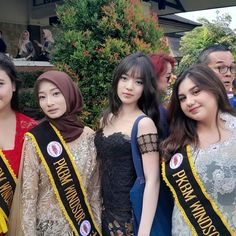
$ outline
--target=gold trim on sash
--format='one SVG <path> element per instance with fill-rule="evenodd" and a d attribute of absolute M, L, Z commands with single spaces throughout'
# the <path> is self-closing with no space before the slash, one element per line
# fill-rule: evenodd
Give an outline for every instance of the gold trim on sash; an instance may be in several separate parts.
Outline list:
<path fill-rule="evenodd" d="M 8 223 L 8 216 L 7 212 L 5 212 L 3 208 L 5 208 L 7 207 L 9 210 L 10 213 L 10 207 L 14 194 L 17 178 L 9 163 L 1 149 L 0 150 L 0 157 L 1 159 L 4 163 L 7 169 L 8 173 L 4 173 L 2 165 L 0 168 L 0 189 L 1 199 L 5 201 L 2 204 L 5 204 L 5 207 L 3 207 L 1 204 L 0 208 L 0 233 L 6 233 L 8 230 L 7 221 Z M 14 187 L 10 182 L 13 182 L 8 179 L 11 175 L 13 181 Z M 4 192 L 3 186 L 6 185 L 5 187 L 5 191 Z M 2 181 L 5 182 L 2 187 Z M 7 182 L 5 181 L 7 178 L 8 178 Z M 4 195 L 4 196 L 2 195 L 3 193 Z"/>
<path fill-rule="evenodd" d="M 235 233 L 228 223 L 224 216 L 220 211 L 214 200 L 207 192 L 201 180 L 196 171 L 192 156 L 191 149 L 190 145 L 187 145 L 186 150 L 187 157 L 191 168 L 192 173 L 203 194 L 210 203 L 216 214 L 220 217 L 223 224 L 229 232 L 232 235 L 236 235 Z M 166 175 L 166 163 L 164 162 L 162 162 L 162 174 L 163 178 L 167 185 L 170 189 L 174 197 L 176 203 L 180 211 L 186 222 L 189 226 L 194 236 L 198 236 L 198 235 L 194 227 L 190 221 L 185 211 L 181 205 L 175 190 L 174 188 L 169 181 Z"/>
<path fill-rule="evenodd" d="M 76 236 L 80 235 L 78 232 L 67 211 L 60 196 L 59 192 L 57 188 L 51 172 L 46 160 L 41 151 L 37 141 L 33 134 L 27 131 L 26 135 L 28 135 L 33 141 L 35 145 L 38 154 L 45 168 L 50 180 L 51 184 L 52 184 L 55 195 L 61 209 L 65 217 L 72 229 Z M 84 198 L 84 200 L 88 209 L 89 213 L 94 225 L 96 230 L 97 230 L 98 234 L 96 233 L 92 235 L 91 233 L 91 236 L 95 236 L 97 235 L 102 236 L 102 235 L 98 226 L 94 218 L 88 199 L 86 191 L 84 187 L 83 182 L 78 169 L 75 164 L 73 157 L 68 147 L 60 133 L 56 128 L 56 127 L 51 124 L 50 125 L 58 137 L 69 158 L 77 177 L 80 184 L 80 187 L 82 191 Z"/>

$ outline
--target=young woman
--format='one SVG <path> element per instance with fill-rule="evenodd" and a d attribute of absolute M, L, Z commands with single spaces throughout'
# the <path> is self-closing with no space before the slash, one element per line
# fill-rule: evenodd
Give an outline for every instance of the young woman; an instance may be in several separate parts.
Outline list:
<path fill-rule="evenodd" d="M 158 91 L 161 96 L 163 103 L 159 107 L 160 115 L 161 131 L 159 136 L 161 141 L 168 137 L 169 133 L 169 126 L 167 118 L 167 113 L 166 104 L 164 105 L 165 102 L 163 98 L 167 95 L 167 91 L 172 74 L 173 67 L 175 62 L 174 58 L 166 54 L 161 53 L 159 54 L 150 54 L 148 55 L 153 64 L 156 76 L 156 80 Z M 161 180 L 160 191 L 158 205 L 158 209 L 160 214 L 159 218 L 160 218 L 161 223 L 165 229 L 165 236 L 171 236 L 171 221 L 174 203 L 173 205 L 173 198 L 171 193 L 169 189 L 166 185 L 162 178 Z"/>
<path fill-rule="evenodd" d="M 169 110 L 170 118 L 170 128 L 171 134 L 163 143 L 162 147 L 165 160 L 163 164 L 163 172 L 165 180 L 172 191 L 175 199 L 175 205 L 172 217 L 172 235 L 193 235 L 236 235 L 236 166 L 236 115 L 229 103 L 224 86 L 211 69 L 202 65 L 196 65 L 185 71 L 177 80 L 174 87 Z"/>
<path fill-rule="evenodd" d="M 54 39 L 53 39 L 51 31 L 47 29 L 43 29 L 43 43 L 41 44 L 36 40 L 34 40 L 34 41 L 41 50 L 39 57 L 36 59 L 39 61 L 49 61 L 50 57 L 50 51 L 52 48 L 54 43 Z"/>
<path fill-rule="evenodd" d="M 34 120 L 27 116 L 26 116 L 19 112 L 18 103 L 18 92 L 20 84 L 20 80 L 17 76 L 16 71 L 14 65 L 10 59 L 4 54 L 0 53 L 0 190 L 0 235 L 7 232 L 7 227 L 6 222 L 7 222 L 11 206 L 12 199 L 16 184 L 20 162 L 22 148 L 23 142 L 23 137 L 26 132 L 37 124 Z M 9 189 L 5 192 L 4 189 Z"/>
<path fill-rule="evenodd" d="M 17 57 L 21 58 L 25 58 L 26 60 L 30 60 L 34 59 L 35 55 L 35 50 L 33 45 L 31 41 L 30 40 L 30 35 L 29 31 L 25 30 L 24 30 L 21 35 L 19 40 L 18 49 L 18 53 Z"/>
<path fill-rule="evenodd" d="M 146 183 L 144 192 L 141 221 L 139 227 L 138 235 L 149 235 L 156 210 L 159 192 L 160 177 L 159 166 L 159 159 L 157 130 L 159 119 L 158 105 L 156 93 L 156 86 L 155 77 L 152 65 L 147 56 L 142 53 L 135 53 L 122 60 L 115 71 L 113 77 L 112 88 L 109 99 L 109 105 L 107 109 L 104 113 L 101 122 L 101 129 L 96 133 L 95 142 L 98 158 L 101 162 L 102 188 L 103 207 L 102 218 L 102 233 L 104 236 L 113 235 L 133 235 L 132 218 L 132 212 L 130 200 L 130 191 L 136 178 L 136 175 L 132 158 L 130 138 L 132 129 L 134 122 L 139 116 L 148 115 L 139 122 L 137 139 L 142 157 L 143 169 Z"/>
<path fill-rule="evenodd" d="M 22 235 L 28 236 L 35 235 L 87 235 L 92 234 L 101 235 L 99 231 L 100 217 L 100 185 L 98 171 L 98 165 L 96 159 L 96 150 L 94 146 L 94 131 L 87 127 L 84 127 L 76 115 L 81 112 L 83 103 L 81 94 L 76 85 L 66 73 L 55 71 L 49 71 L 42 74 L 37 80 L 35 86 L 35 91 L 40 107 L 47 118 L 31 131 L 26 134 L 24 143 L 22 161 L 21 195 L 21 204 L 20 209 L 22 212 L 20 216 L 22 229 Z M 16 235 L 21 235 L 18 228 Z"/>

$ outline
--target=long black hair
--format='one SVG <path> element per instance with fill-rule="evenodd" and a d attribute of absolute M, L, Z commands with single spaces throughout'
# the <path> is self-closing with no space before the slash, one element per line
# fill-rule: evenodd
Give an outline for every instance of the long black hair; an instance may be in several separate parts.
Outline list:
<path fill-rule="evenodd" d="M 138 107 L 148 116 L 153 120 L 158 130 L 160 130 L 159 119 L 160 121 L 159 108 L 159 104 L 156 87 L 156 82 L 154 69 L 152 63 L 148 57 L 144 53 L 138 52 L 133 54 L 129 55 L 122 60 L 115 70 L 113 74 L 112 88 L 109 94 L 109 106 L 105 111 L 103 115 L 103 121 L 102 128 L 108 123 L 109 118 L 108 118 L 111 113 L 115 116 L 118 115 L 119 110 L 122 104 L 122 103 L 118 96 L 117 91 L 118 83 L 122 76 L 132 69 L 134 74 L 137 68 L 140 72 L 140 77 L 142 80 L 144 89 L 142 95 L 138 101 Z"/>

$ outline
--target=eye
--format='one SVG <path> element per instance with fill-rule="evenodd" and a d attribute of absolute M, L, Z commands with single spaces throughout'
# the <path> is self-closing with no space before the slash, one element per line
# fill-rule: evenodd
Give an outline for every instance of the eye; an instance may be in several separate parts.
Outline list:
<path fill-rule="evenodd" d="M 42 100 L 46 97 L 43 95 L 39 95 L 38 98 L 40 100 Z"/>
<path fill-rule="evenodd" d="M 57 96 L 61 94 L 61 92 L 57 91 L 53 93 L 53 96 Z"/>
<path fill-rule="evenodd" d="M 127 79 L 127 77 L 122 75 L 120 78 L 120 80 L 126 81 Z"/>
<path fill-rule="evenodd" d="M 198 88 L 195 88 L 192 92 L 194 96 L 195 94 L 195 96 L 199 94 L 201 90 Z"/>
<path fill-rule="evenodd" d="M 4 85 L 4 82 L 0 82 L 0 86 Z"/>
<path fill-rule="evenodd" d="M 135 81 L 137 82 L 136 83 L 139 85 L 143 85 L 143 81 L 140 79 Z"/>
<path fill-rule="evenodd" d="M 184 102 L 186 98 L 185 96 L 180 96 L 179 99 L 180 103 Z"/>
<path fill-rule="evenodd" d="M 171 75 L 170 75 L 166 77 L 167 82 L 169 82 L 170 78 L 171 80 Z"/>

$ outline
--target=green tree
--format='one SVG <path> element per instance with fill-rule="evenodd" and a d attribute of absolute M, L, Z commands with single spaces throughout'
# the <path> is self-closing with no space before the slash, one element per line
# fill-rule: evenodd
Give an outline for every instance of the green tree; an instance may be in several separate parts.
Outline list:
<path fill-rule="evenodd" d="M 212 44 L 216 43 L 223 44 L 228 46 L 232 49 L 235 59 L 236 57 L 236 35 L 229 27 L 230 23 L 232 19 L 230 15 L 226 14 L 220 15 L 218 11 L 217 12 L 216 19 L 211 22 L 204 18 L 200 18 L 198 21 L 203 25 L 195 28 L 191 31 L 186 33 L 181 39 L 180 44 L 180 50 L 183 56 L 178 69 L 178 73 L 196 62 L 200 52 L 206 47 Z"/>
<path fill-rule="evenodd" d="M 157 17 L 153 14 L 147 14 L 139 0 L 65 0 L 63 5 L 57 6 L 57 12 L 60 22 L 55 37 L 55 46 L 52 57 L 52 61 L 56 67 L 70 74 L 73 78 L 77 79 L 85 101 L 85 107 L 83 115 L 83 119 L 86 124 L 94 125 L 97 118 L 106 104 L 112 77 L 112 73 L 115 67 L 123 57 L 136 51 L 151 52 L 168 50 L 166 43 L 162 40 L 163 32 L 158 26 Z"/>

